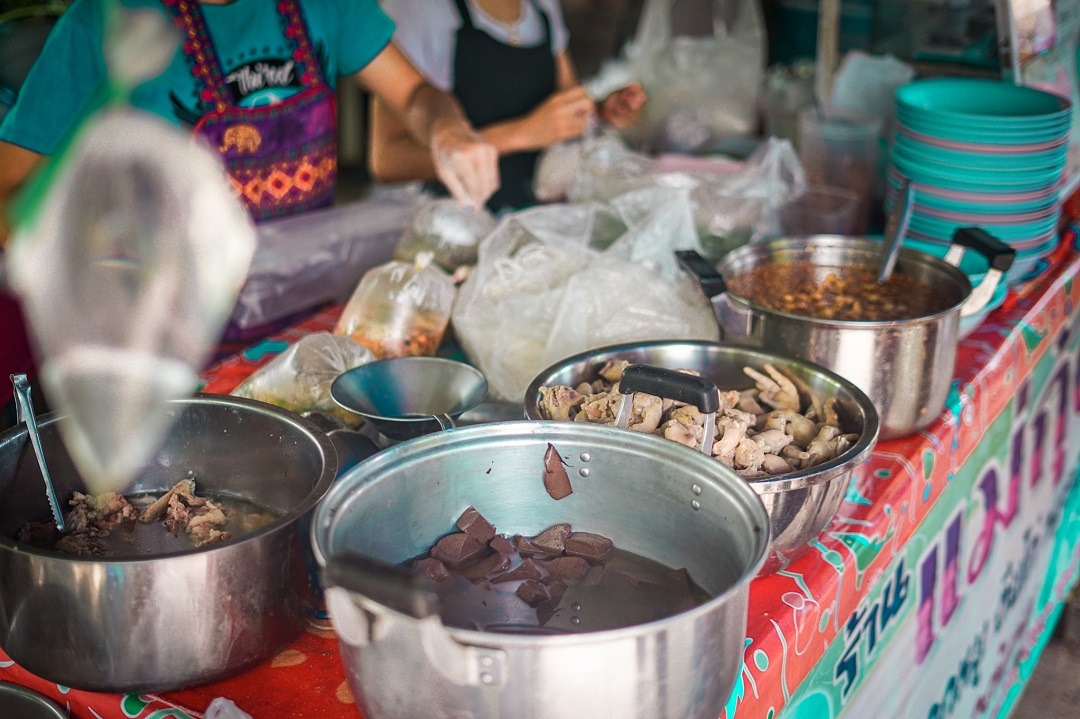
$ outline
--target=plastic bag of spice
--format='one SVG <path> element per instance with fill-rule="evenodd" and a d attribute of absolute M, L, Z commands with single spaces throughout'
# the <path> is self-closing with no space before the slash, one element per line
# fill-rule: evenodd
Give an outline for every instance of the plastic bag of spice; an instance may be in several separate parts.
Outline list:
<path fill-rule="evenodd" d="M 346 335 L 368 348 L 377 359 L 424 355 L 434 355 L 441 342 L 448 323 L 456 291 L 451 277 L 432 265 L 422 266 L 393 260 L 371 270 L 365 274 L 347 304 L 335 330 L 337 334 Z"/>

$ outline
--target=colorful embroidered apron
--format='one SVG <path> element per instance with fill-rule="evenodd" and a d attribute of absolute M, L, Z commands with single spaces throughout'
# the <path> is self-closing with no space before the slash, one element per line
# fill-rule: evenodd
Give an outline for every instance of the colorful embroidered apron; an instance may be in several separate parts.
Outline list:
<path fill-rule="evenodd" d="M 195 131 L 221 153 L 236 193 L 257 221 L 276 218 L 330 205 L 333 200 L 336 176 L 336 99 L 333 91 L 325 80 L 297 0 L 278 0 L 276 7 L 284 26 L 284 35 L 293 46 L 293 54 L 304 90 L 280 103 L 268 107 L 242 108 L 235 105 L 210 36 L 198 0 L 162 0 L 174 17 L 174 22 L 183 34 L 183 52 L 189 58 L 202 102 L 212 107 L 196 124 Z"/>

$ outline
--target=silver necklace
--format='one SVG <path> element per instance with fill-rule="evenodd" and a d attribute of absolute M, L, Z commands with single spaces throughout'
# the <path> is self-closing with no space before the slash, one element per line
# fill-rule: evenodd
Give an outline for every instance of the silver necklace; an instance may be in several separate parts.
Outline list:
<path fill-rule="evenodd" d="M 512 21 L 505 21 L 495 17 L 488 12 L 481 6 L 477 0 L 470 0 L 470 4 L 480 13 L 490 20 L 496 23 L 506 30 L 507 38 L 507 43 L 515 47 L 522 45 L 521 27 L 525 14 L 525 10 L 524 3 L 521 4 L 517 19 Z"/>

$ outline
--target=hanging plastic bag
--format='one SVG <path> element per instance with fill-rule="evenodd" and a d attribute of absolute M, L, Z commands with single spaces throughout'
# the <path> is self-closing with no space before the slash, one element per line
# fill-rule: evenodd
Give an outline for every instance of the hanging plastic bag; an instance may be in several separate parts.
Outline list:
<path fill-rule="evenodd" d="M 452 314 L 456 335 L 471 358 L 487 376 L 492 396 L 509 401 L 521 401 L 528 383 L 545 367 L 567 355 L 612 343 L 671 338 L 716 340 L 719 331 L 710 305 L 679 271 L 672 252 L 677 249 L 700 249 L 686 191 L 667 188 L 647 188 L 617 198 L 607 210 L 600 205 L 542 207 L 506 217 L 481 245 L 478 266 L 462 288 Z M 597 227 L 611 228 L 612 215 L 627 230 L 613 242 L 597 242 Z"/>
<path fill-rule="evenodd" d="M 636 37 L 627 49 L 627 58 L 633 74 L 639 77 L 649 99 L 642 118 L 628 134 L 635 144 L 648 144 L 652 150 L 693 153 L 709 151 L 725 138 L 749 136 L 756 132 L 758 100 L 765 64 L 765 29 L 758 0 L 646 0 Z M 702 27 L 700 23 L 677 23 L 679 16 L 696 13 L 712 19 L 711 30 L 705 36 L 687 34 L 690 29 Z"/>
<path fill-rule="evenodd" d="M 373 269 L 365 274 L 346 306 L 335 330 L 337 334 L 347 335 L 369 349 L 377 359 L 422 355 L 433 356 L 439 347 L 448 323 L 456 291 L 451 277 L 434 266 L 419 266 L 403 262 L 393 261 Z"/>
<path fill-rule="evenodd" d="M 279 356 L 253 374 L 231 393 L 235 396 L 243 397 L 269 403 L 298 413 L 317 411 L 336 415 L 351 425 L 357 424 L 358 417 L 339 407 L 331 398 L 330 386 L 335 379 L 348 370 L 373 361 L 374 357 L 370 350 L 349 337 L 323 332 L 304 337 Z"/>
<path fill-rule="evenodd" d="M 157 449 L 168 428 L 168 402 L 194 391 L 200 371 L 236 298 L 254 248 L 254 231 L 245 212 L 235 198 L 216 156 L 176 128 L 155 117 L 132 110 L 112 110 L 93 117 L 66 154 L 38 216 L 20 228 L 11 246 L 10 268 L 13 284 L 21 294 L 42 359 L 41 376 L 51 399 L 66 415 L 60 426 L 65 443 L 92 493 L 122 490 Z"/>
<path fill-rule="evenodd" d="M 468 207 L 451 198 L 441 198 L 423 204 L 412 217 L 394 253 L 394 259 L 405 262 L 434 263 L 452 273 L 460 267 L 475 264 L 478 242 L 495 227 L 495 219 L 485 210 Z"/>

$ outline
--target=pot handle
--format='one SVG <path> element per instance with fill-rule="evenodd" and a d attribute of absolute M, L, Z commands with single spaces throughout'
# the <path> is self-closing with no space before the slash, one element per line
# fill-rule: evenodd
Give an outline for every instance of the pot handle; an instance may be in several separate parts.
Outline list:
<path fill-rule="evenodd" d="M 753 316 L 749 308 L 738 307 L 730 300 L 725 280 L 709 262 L 697 252 L 692 250 L 681 250 L 674 253 L 680 265 L 691 277 L 701 289 L 713 306 L 719 325 L 726 333 L 737 336 L 749 336 L 752 331 L 752 322 Z"/>
<path fill-rule="evenodd" d="M 719 392 L 714 382 L 707 378 L 664 368 L 640 364 L 626 366 L 619 380 L 619 389 L 622 399 L 616 421 L 616 427 L 627 428 L 632 411 L 634 392 L 640 392 L 693 405 L 705 416 L 702 440 L 699 450 L 709 457 L 715 436 L 715 415 L 720 407 Z"/>
<path fill-rule="evenodd" d="M 979 312 L 988 304 L 1004 274 L 1011 268 L 1015 258 L 1015 250 L 979 227 L 959 228 L 953 236 L 952 243 L 944 258 L 946 262 L 955 267 L 959 266 L 965 248 L 973 249 L 987 259 L 990 268 L 986 275 L 965 302 L 961 309 L 960 317 L 968 317 Z"/>
<path fill-rule="evenodd" d="M 345 551 L 331 556 L 325 569 L 328 582 L 351 592 L 362 595 L 393 610 L 417 619 L 423 619 L 438 614 L 438 597 L 434 589 L 434 583 L 427 577 L 400 566 L 393 565 L 350 551 Z"/>

